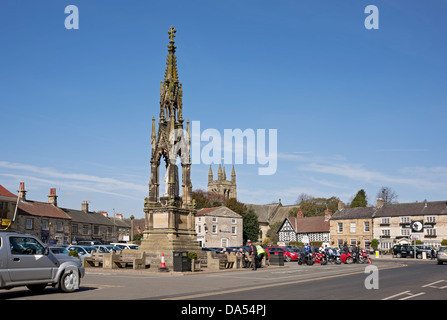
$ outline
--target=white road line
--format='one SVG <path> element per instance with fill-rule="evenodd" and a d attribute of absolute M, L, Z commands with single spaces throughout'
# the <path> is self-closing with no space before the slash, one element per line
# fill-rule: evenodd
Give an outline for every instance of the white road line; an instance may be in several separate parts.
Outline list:
<path fill-rule="evenodd" d="M 447 282 L 444 280 L 440 280 L 429 284 L 427 284 L 421 287 L 429 287 L 439 289 L 443 289 L 447 288 L 447 285 L 446 285 L 442 287 L 432 286 L 441 282 Z"/>

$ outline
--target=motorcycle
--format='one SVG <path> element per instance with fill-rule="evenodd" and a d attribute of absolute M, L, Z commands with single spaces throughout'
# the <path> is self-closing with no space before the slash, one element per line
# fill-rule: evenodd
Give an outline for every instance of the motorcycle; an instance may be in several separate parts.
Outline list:
<path fill-rule="evenodd" d="M 315 252 L 314 257 L 314 261 L 321 264 L 321 265 L 325 265 L 329 262 L 328 261 L 326 254 L 319 252 Z"/>
<path fill-rule="evenodd" d="M 313 255 L 311 252 L 301 252 L 299 257 L 298 260 L 298 265 L 306 264 L 309 265 L 313 265 L 315 261 L 314 253 Z"/>
<path fill-rule="evenodd" d="M 358 253 L 357 262 L 360 263 L 364 263 L 371 264 L 371 262 L 368 255 L 366 250 L 364 249 L 363 249 Z"/>
<path fill-rule="evenodd" d="M 333 264 L 341 264 L 340 254 L 339 253 L 334 251 L 333 249 L 330 249 L 326 251 L 326 255 L 327 257 L 328 263 Z"/>
<path fill-rule="evenodd" d="M 352 264 L 354 260 L 353 259 L 352 254 L 347 251 L 346 251 L 342 253 L 340 257 L 341 262 L 345 263 L 346 264 Z"/>

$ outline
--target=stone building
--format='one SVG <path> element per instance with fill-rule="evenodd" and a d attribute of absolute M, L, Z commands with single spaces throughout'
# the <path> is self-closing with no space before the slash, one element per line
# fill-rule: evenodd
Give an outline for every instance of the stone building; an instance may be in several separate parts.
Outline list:
<path fill-rule="evenodd" d="M 373 232 L 374 238 L 378 239 L 380 248 L 384 250 L 391 249 L 394 244 L 407 244 L 413 239 L 419 240 L 425 245 L 439 248 L 443 239 L 447 239 L 447 201 L 438 201 L 407 203 L 385 204 L 379 199 L 377 205 L 377 209 L 374 215 L 373 224 Z"/>
<path fill-rule="evenodd" d="M 47 202 L 34 201 L 26 198 L 26 191 L 23 181 L 20 185 L 17 197 L 9 193 L 8 210 L 7 214 L 10 218 L 12 222 L 9 230 L 13 230 L 34 235 L 41 239 L 44 243 L 60 245 L 72 243 L 73 241 L 90 240 L 98 240 L 103 243 L 114 242 L 124 240 L 129 237 L 131 231 L 130 224 L 126 219 L 117 220 L 109 218 L 105 212 L 93 212 L 89 211 L 87 201 L 83 201 L 81 210 L 58 207 L 56 189 L 51 187 Z M 2 186 L 0 189 L 0 203 L 6 196 Z M 16 203 L 18 203 L 17 213 L 14 221 L 12 221 Z"/>
<path fill-rule="evenodd" d="M 330 220 L 331 246 L 340 247 L 345 243 L 352 246 L 357 244 L 363 248 L 369 248 L 371 241 L 373 238 L 373 216 L 377 209 L 376 207 L 359 207 L 353 208 L 345 207 L 341 200 L 338 205 L 338 210 L 333 215 Z"/>
<path fill-rule="evenodd" d="M 15 211 L 18 197 L 9 191 L 0 184 L 0 230 L 4 230 L 10 227 Z"/>
<path fill-rule="evenodd" d="M 205 208 L 198 211 L 195 218 L 195 226 L 197 234 L 197 239 L 202 247 L 228 247 L 243 246 L 243 217 L 225 206 L 220 206 L 222 207 Z"/>
<path fill-rule="evenodd" d="M 236 175 L 235 170 L 233 165 L 231 176 L 231 180 L 227 180 L 226 176 L 225 167 L 222 170 L 222 166 L 219 164 L 217 179 L 218 180 L 214 180 L 212 169 L 210 164 L 210 167 L 208 177 L 208 185 L 207 189 L 208 193 L 215 193 L 223 196 L 225 200 L 232 198 L 237 199 L 236 184 Z"/>

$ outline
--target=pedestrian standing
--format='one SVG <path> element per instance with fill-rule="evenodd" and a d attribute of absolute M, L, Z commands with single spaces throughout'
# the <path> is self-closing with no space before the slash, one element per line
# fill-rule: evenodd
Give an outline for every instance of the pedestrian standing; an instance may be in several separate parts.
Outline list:
<path fill-rule="evenodd" d="M 257 249 L 255 245 L 251 243 L 250 239 L 248 242 L 248 244 L 250 249 L 250 253 L 252 265 L 252 270 L 257 270 L 256 266 L 257 254 Z"/>

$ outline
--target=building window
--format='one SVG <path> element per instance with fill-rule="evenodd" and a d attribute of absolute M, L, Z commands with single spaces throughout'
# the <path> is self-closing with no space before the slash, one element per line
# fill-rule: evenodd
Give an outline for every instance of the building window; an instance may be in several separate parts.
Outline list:
<path fill-rule="evenodd" d="M 232 234 L 235 235 L 236 235 L 236 226 L 232 226 Z"/>
<path fill-rule="evenodd" d="M 339 248 L 343 247 L 343 239 L 338 239 L 338 246 Z"/>
<path fill-rule="evenodd" d="M 221 247 L 225 248 L 226 247 L 228 246 L 228 239 L 226 238 L 222 238 L 221 241 Z"/>
<path fill-rule="evenodd" d="M 342 233 L 343 231 L 343 223 L 338 223 L 338 230 L 337 228 L 338 233 Z"/>
<path fill-rule="evenodd" d="M 89 233 L 89 225 L 83 225 L 83 233 L 84 235 L 88 235 Z"/>
<path fill-rule="evenodd" d="M 96 226 L 96 224 L 93 228 L 94 235 L 98 235 L 99 233 L 99 226 Z"/>
<path fill-rule="evenodd" d="M 365 221 L 364 224 L 364 232 L 369 232 L 370 230 L 370 223 L 369 221 Z"/>
<path fill-rule="evenodd" d="M 201 225 L 198 225 L 198 232 L 200 235 L 201 231 Z"/>
<path fill-rule="evenodd" d="M 436 229 L 434 228 L 427 228 L 426 231 L 427 231 L 426 235 L 431 236 L 436 236 Z"/>
<path fill-rule="evenodd" d="M 364 241 L 364 245 L 365 249 L 369 249 L 370 247 L 370 240 L 369 239 L 365 239 Z"/>
<path fill-rule="evenodd" d="M 410 236 L 410 229 L 406 228 L 402 229 L 401 230 L 401 235 L 404 236 Z"/>
<path fill-rule="evenodd" d="M 401 217 L 401 223 L 410 223 L 410 217 L 406 216 L 407 217 Z"/>
<path fill-rule="evenodd" d="M 356 224 L 355 222 L 351 222 L 350 225 L 350 231 L 351 233 L 355 233 L 356 231 Z"/>
<path fill-rule="evenodd" d="M 212 217 L 212 222 L 215 222 L 213 223 L 217 222 L 217 217 Z"/>
<path fill-rule="evenodd" d="M 56 224 L 57 232 L 61 232 L 63 231 L 62 222 L 57 222 Z"/>
<path fill-rule="evenodd" d="M 212 233 L 217 233 L 217 225 L 212 225 Z"/>
<path fill-rule="evenodd" d="M 49 230 L 49 224 L 48 220 L 42 220 L 42 230 L 47 231 Z"/>
<path fill-rule="evenodd" d="M 390 235 L 390 229 L 382 229 L 381 231 L 381 235 L 387 237 L 391 236 Z"/>
<path fill-rule="evenodd" d="M 231 221 L 232 224 L 236 224 L 237 222 L 237 221 L 234 217 Z"/>
<path fill-rule="evenodd" d="M 26 231 L 27 230 L 32 230 L 33 228 L 33 219 L 27 218 L 25 224 Z"/>
<path fill-rule="evenodd" d="M 436 220 L 435 216 L 427 216 L 426 218 L 426 222 L 429 223 L 435 223 L 436 221 Z"/>
<path fill-rule="evenodd" d="M 77 234 L 78 232 L 78 225 L 77 224 L 73 224 L 72 227 L 72 232 L 73 234 Z"/>
<path fill-rule="evenodd" d="M 389 224 L 390 223 L 389 219 L 391 219 L 389 217 L 385 217 L 381 219 L 381 224 Z"/>

